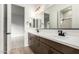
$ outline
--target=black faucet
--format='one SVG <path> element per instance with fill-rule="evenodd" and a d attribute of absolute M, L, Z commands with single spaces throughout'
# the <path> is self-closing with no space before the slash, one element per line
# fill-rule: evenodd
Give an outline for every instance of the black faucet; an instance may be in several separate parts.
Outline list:
<path fill-rule="evenodd" d="M 61 36 L 65 36 L 65 34 L 62 30 L 58 30 L 58 35 Z"/>
<path fill-rule="evenodd" d="M 37 33 L 39 33 L 39 29 L 36 29 Z"/>

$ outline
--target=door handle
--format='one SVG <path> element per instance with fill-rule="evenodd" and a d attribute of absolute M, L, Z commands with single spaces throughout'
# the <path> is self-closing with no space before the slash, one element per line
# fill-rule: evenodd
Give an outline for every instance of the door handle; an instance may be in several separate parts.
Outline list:
<path fill-rule="evenodd" d="M 6 35 L 12 34 L 10 33 L 6 33 Z"/>

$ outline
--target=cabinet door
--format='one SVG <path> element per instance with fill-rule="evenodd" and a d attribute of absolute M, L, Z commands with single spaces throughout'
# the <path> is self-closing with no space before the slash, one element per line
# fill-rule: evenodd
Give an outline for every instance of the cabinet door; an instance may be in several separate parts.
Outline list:
<path fill-rule="evenodd" d="M 32 34 L 28 33 L 28 43 L 30 48 L 33 49 L 34 49 L 35 41 L 34 43 L 35 39 L 35 36 Z"/>
<path fill-rule="evenodd" d="M 40 41 L 40 46 L 38 48 L 38 53 L 41 54 L 48 54 L 49 48 L 48 46 L 41 42 Z"/>
<path fill-rule="evenodd" d="M 31 44 L 31 35 L 32 34 L 28 33 L 28 41 L 29 47 Z"/>
<path fill-rule="evenodd" d="M 28 33 L 28 42 L 29 46 L 32 46 L 33 44 L 33 38 L 32 34 Z"/>
<path fill-rule="evenodd" d="M 38 53 L 38 48 L 39 50 L 40 43 L 38 39 L 38 37 L 37 37 L 33 39 L 33 48 L 32 46 L 34 53 Z"/>
<path fill-rule="evenodd" d="M 34 53 L 38 53 L 39 45 L 40 45 L 38 36 L 34 35 L 30 33 L 28 33 L 28 37 L 29 41 L 28 39 L 29 46 L 33 51 Z"/>

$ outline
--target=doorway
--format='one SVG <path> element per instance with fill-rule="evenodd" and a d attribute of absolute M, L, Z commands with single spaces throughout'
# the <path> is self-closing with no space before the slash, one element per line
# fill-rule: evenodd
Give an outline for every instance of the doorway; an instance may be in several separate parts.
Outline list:
<path fill-rule="evenodd" d="M 10 50 L 14 48 L 20 48 L 20 47 L 24 47 L 24 7 L 21 6 L 15 5 L 14 4 L 9 4 L 5 6 L 7 8 L 5 8 L 6 11 L 4 12 L 7 13 L 6 16 L 8 18 L 4 19 L 6 23 L 4 23 L 6 25 L 4 26 L 5 28 L 4 28 L 6 31 L 5 32 L 6 32 L 5 39 L 4 39 L 4 51 L 7 51 L 7 53 L 10 53 Z M 7 21 L 6 20 L 7 19 Z M 6 27 L 5 27 L 6 26 Z M 6 43 L 6 44 L 5 44 Z"/>

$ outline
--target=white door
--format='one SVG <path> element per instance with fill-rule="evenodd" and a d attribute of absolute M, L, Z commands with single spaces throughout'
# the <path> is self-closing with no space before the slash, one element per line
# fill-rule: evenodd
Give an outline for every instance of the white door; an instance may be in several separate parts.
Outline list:
<path fill-rule="evenodd" d="M 11 51 L 11 49 L 17 48 L 24 47 L 24 7 L 23 7 L 16 5 L 8 4 L 7 7 L 7 53 L 10 53 Z"/>

